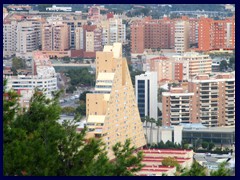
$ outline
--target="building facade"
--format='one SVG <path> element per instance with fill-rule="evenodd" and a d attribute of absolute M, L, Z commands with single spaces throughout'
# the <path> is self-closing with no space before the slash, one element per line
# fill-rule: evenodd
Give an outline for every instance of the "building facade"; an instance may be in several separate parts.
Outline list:
<path fill-rule="evenodd" d="M 169 92 L 165 92 L 161 95 L 163 95 L 163 124 L 166 126 L 175 125 L 179 125 L 179 123 L 200 123 L 207 127 L 228 126 L 235 126 L 235 79 L 234 75 L 230 73 L 226 74 L 222 73 L 209 78 L 209 75 L 199 75 L 188 81 L 188 91 L 183 92 L 183 89 L 173 89 Z"/>
<path fill-rule="evenodd" d="M 176 53 L 182 54 L 188 50 L 189 48 L 189 30 L 190 28 L 189 23 L 188 21 L 178 20 L 180 21 L 176 21 L 175 26 L 175 49 Z"/>
<path fill-rule="evenodd" d="M 34 91 L 36 87 L 37 88 L 43 92 L 48 98 L 52 98 L 52 92 L 56 91 L 57 89 L 57 77 L 54 69 L 48 57 L 39 52 L 34 52 L 33 56 L 32 67 L 32 75 L 24 75 L 10 76 L 6 76 L 7 80 L 7 89 L 12 89 L 17 91 L 20 90 L 30 90 Z"/>
<path fill-rule="evenodd" d="M 144 135 L 143 128 L 139 113 L 129 72 L 126 59 L 122 57 L 122 47 L 121 43 L 114 43 L 114 46 L 105 46 L 103 52 L 97 52 L 96 59 L 96 84 L 94 93 L 90 94 L 87 94 L 86 109 L 88 131 L 88 137 L 102 138 L 107 147 L 108 155 L 110 159 L 115 158 L 111 149 L 117 142 L 124 143 L 126 139 L 130 139 L 133 145 L 137 148 L 143 147 L 146 143 Z"/>
<path fill-rule="evenodd" d="M 20 21 L 22 22 L 18 22 L 17 26 L 16 47 L 16 56 L 22 57 L 25 58 L 31 58 L 32 56 L 32 52 L 39 49 L 40 45 L 41 33 L 41 22 L 39 21 Z"/>
<path fill-rule="evenodd" d="M 200 18 L 199 22 L 199 26 L 198 33 L 199 34 L 198 39 L 199 47 L 198 47 L 200 51 L 207 51 L 217 49 L 235 49 L 235 16 L 233 16 L 233 17 L 222 20 L 214 20 L 210 18 Z"/>
<path fill-rule="evenodd" d="M 44 24 L 42 27 L 42 50 L 45 51 L 62 51 L 67 50 L 70 48 L 69 41 L 69 33 L 70 29 L 69 29 L 68 25 L 60 23 L 58 24 Z"/>
<path fill-rule="evenodd" d="M 157 92 L 158 88 L 157 81 L 157 72 L 145 72 L 145 74 L 142 74 L 135 77 L 135 86 L 136 102 L 137 102 L 140 115 L 141 118 L 144 118 L 146 116 L 150 116 L 148 117 L 153 118 L 156 120 L 158 119 L 157 108 Z"/>

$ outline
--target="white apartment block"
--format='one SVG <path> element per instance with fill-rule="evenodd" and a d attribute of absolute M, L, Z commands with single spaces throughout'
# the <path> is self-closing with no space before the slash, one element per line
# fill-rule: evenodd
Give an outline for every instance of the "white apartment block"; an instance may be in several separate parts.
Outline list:
<path fill-rule="evenodd" d="M 157 72 L 147 72 L 144 74 L 142 74 L 135 77 L 135 89 L 136 99 L 138 106 L 139 112 L 141 117 L 149 116 L 150 118 L 154 118 L 156 121 L 158 118 L 157 94 L 158 89 L 157 80 Z"/>
<path fill-rule="evenodd" d="M 57 76 L 54 68 L 51 64 L 51 63 L 47 57 L 42 55 L 38 53 L 34 53 L 33 67 L 32 70 L 33 71 L 32 75 L 28 75 L 8 76 L 4 78 L 7 78 L 7 89 L 11 89 L 16 90 L 16 91 L 25 89 L 26 90 L 33 90 L 36 88 L 44 92 L 43 93 L 49 98 L 53 97 L 52 96 L 52 92 L 56 91 L 57 89 Z"/>

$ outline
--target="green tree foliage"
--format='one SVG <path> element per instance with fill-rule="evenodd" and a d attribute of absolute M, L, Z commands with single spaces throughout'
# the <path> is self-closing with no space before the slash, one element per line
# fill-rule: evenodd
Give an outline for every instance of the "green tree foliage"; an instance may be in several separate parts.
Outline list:
<path fill-rule="evenodd" d="M 66 106 L 68 107 L 63 107 L 62 110 L 63 115 L 64 114 L 71 115 L 75 113 L 75 108 L 70 106 Z"/>
<path fill-rule="evenodd" d="M 162 165 L 165 166 L 174 166 L 178 168 L 180 167 L 180 165 L 177 160 L 173 157 L 165 157 L 162 161 Z"/>
<path fill-rule="evenodd" d="M 228 64 L 226 60 L 222 60 L 220 64 L 220 71 L 224 71 L 227 70 Z"/>
<path fill-rule="evenodd" d="M 107 156 L 107 152 L 104 143 L 99 139 L 85 139 L 86 129 L 77 134 L 76 130 L 75 121 L 65 121 L 62 125 L 57 122 L 59 118 L 61 110 L 58 101 L 59 93 L 56 93 L 54 98 L 51 100 L 46 98 L 44 94 L 36 91 L 31 99 L 29 109 L 22 111 L 20 110 L 17 102 L 18 96 L 14 91 L 6 91 L 5 86 L 6 82 L 4 82 L 4 110 L 3 114 L 4 120 L 4 142 L 3 155 L 4 163 L 3 167 L 4 175 L 13 176 L 27 175 L 32 176 L 84 176 L 131 175 L 141 169 L 142 152 L 140 152 L 135 155 L 133 153 L 135 149 L 134 147 L 130 147 L 130 142 L 129 140 L 122 144 L 117 143 L 113 148 L 114 153 L 116 156 L 115 161 L 110 161 Z"/>
<path fill-rule="evenodd" d="M 226 162 L 222 162 L 224 163 L 221 163 L 216 171 L 212 171 L 210 172 L 210 176 L 230 176 L 231 174 L 231 170 L 227 168 L 226 167 L 227 163 Z"/>
<path fill-rule="evenodd" d="M 75 86 L 70 85 L 66 90 L 66 93 L 72 93 L 77 90 Z"/>
<path fill-rule="evenodd" d="M 85 102 L 86 104 L 86 94 L 91 93 L 93 92 L 89 91 L 84 91 L 84 92 L 80 94 L 79 100 Z"/>
<path fill-rule="evenodd" d="M 66 76 L 70 78 L 71 80 L 70 79 L 70 84 L 73 86 L 85 85 L 86 86 L 94 86 L 95 78 L 95 76 L 89 72 L 87 68 L 83 68 L 79 70 L 73 69 L 72 69 L 68 71 L 67 70 Z"/>
<path fill-rule="evenodd" d="M 66 57 L 64 57 L 61 59 L 65 62 L 63 63 L 70 63 L 70 59 L 71 61 L 70 57 L 65 56 Z"/>
<path fill-rule="evenodd" d="M 165 143 L 162 141 L 161 141 L 158 143 L 150 146 L 154 148 L 169 149 L 181 149 L 182 148 L 180 144 L 177 144 L 170 141 L 168 141 Z"/>
<path fill-rule="evenodd" d="M 141 151 L 136 153 L 136 155 L 134 155 L 135 149 L 132 145 L 131 147 L 130 139 L 126 140 L 125 144 L 117 143 L 117 144 L 113 146 L 113 151 L 116 158 L 116 159 L 113 163 L 113 170 L 115 176 L 133 176 L 135 172 L 137 172 L 145 165 L 141 164 L 141 162 L 143 157 L 143 153 Z"/>
<path fill-rule="evenodd" d="M 158 102 L 162 102 L 162 94 L 163 92 L 167 92 L 168 90 L 161 88 L 159 88 L 158 91 Z"/>
<path fill-rule="evenodd" d="M 208 149 L 209 143 L 205 141 L 204 141 L 202 143 L 202 148 L 206 149 L 207 147 Z"/>
<path fill-rule="evenodd" d="M 20 58 L 14 57 L 12 60 L 12 70 L 15 75 L 17 74 L 17 70 L 20 69 L 26 69 L 27 65 L 26 67 L 26 61 L 25 60 Z"/>
<path fill-rule="evenodd" d="M 86 115 L 86 103 L 84 101 L 80 101 L 80 105 L 77 107 L 75 112 L 80 114 L 84 116 Z"/>
<path fill-rule="evenodd" d="M 212 142 L 210 142 L 209 145 L 208 150 L 212 150 L 215 146 L 216 145 Z"/>
<path fill-rule="evenodd" d="M 205 168 L 199 164 L 199 163 L 194 160 L 194 161 L 190 169 L 188 170 L 184 170 L 186 171 L 182 173 L 181 176 L 206 176 L 206 168 Z"/>

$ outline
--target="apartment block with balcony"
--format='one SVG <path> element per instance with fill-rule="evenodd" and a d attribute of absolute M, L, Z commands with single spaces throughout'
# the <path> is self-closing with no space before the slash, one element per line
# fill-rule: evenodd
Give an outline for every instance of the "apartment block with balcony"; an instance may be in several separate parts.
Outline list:
<path fill-rule="evenodd" d="M 37 21 L 20 21 L 22 22 L 18 22 L 17 26 L 16 47 L 16 56 L 26 58 L 31 58 L 32 56 L 32 52 L 39 49 L 40 44 L 41 33 L 40 29 L 41 25 L 41 22 Z"/>
<path fill-rule="evenodd" d="M 185 53 L 183 55 L 173 56 L 174 62 L 173 61 L 174 71 L 175 80 L 184 81 L 186 81 L 196 76 L 197 75 L 206 74 L 210 74 L 212 71 L 212 60 L 209 55 L 206 55 L 195 52 L 189 52 Z"/>
<path fill-rule="evenodd" d="M 170 92 L 163 92 L 162 95 L 162 101 L 163 107 L 162 105 L 163 111 L 162 109 L 163 115 L 162 113 L 163 125 L 166 126 L 174 125 L 178 125 L 181 123 L 193 123 L 192 118 L 192 110 L 191 112 L 192 104 L 192 99 L 194 95 L 194 93 L 191 93 L 187 92 L 181 88 L 171 88 Z"/>
<path fill-rule="evenodd" d="M 52 24 L 44 24 L 42 27 L 42 50 L 45 51 L 62 51 L 67 50 L 70 48 L 69 43 L 69 29 L 68 25 L 60 23 L 56 24 Z"/>
<path fill-rule="evenodd" d="M 117 142 L 124 143 L 126 139 L 130 139 L 133 145 L 137 148 L 143 147 L 146 143 L 138 109 L 130 76 L 126 59 L 122 57 L 122 43 L 114 43 L 113 46 L 104 46 L 103 52 L 96 52 L 96 81 L 95 92 L 91 94 L 87 94 L 86 109 L 88 131 L 87 137 L 103 138 L 102 139 L 107 146 L 109 159 L 115 158 L 111 149 Z"/>
<path fill-rule="evenodd" d="M 200 122 L 204 125 L 213 127 L 216 126 L 228 126 L 235 125 L 235 78 L 233 74 L 219 74 L 213 77 L 209 77 L 208 75 L 200 75 L 193 79 L 189 81 L 189 91 L 194 93 L 195 95 L 193 98 L 193 105 L 192 109 L 194 113 L 193 114 L 192 118 L 199 122 Z"/>

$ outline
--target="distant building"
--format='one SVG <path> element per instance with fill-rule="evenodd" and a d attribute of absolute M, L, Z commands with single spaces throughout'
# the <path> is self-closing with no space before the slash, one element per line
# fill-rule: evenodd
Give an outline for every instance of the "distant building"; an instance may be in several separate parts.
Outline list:
<path fill-rule="evenodd" d="M 162 92 L 163 98 L 163 125 L 167 126 L 174 125 L 178 125 L 181 123 L 201 123 L 207 127 L 226 126 L 231 126 L 235 125 L 235 78 L 233 74 L 229 73 L 223 73 L 210 77 L 207 75 L 199 75 L 192 79 L 188 83 L 188 91 L 181 88 L 172 88 L 170 92 Z"/>
<path fill-rule="evenodd" d="M 210 18 L 200 18 L 199 23 L 198 44 L 199 42 L 198 49 L 201 51 L 207 51 L 217 49 L 235 49 L 235 16 L 233 16 L 233 17 L 222 20 L 214 20 Z"/>
<path fill-rule="evenodd" d="M 69 29 L 68 25 L 60 23 L 58 24 L 44 24 L 42 27 L 42 50 L 45 51 L 62 51 L 67 50 L 70 48 L 69 43 L 69 33 L 70 29 Z"/>
<path fill-rule="evenodd" d="M 142 74 L 135 77 L 135 86 L 136 102 L 137 102 L 140 115 L 141 118 L 144 118 L 146 116 L 150 116 L 148 117 L 153 118 L 156 120 L 158 119 L 157 95 L 158 88 L 157 81 L 157 73 L 155 72 L 145 72 L 145 74 Z"/>
<path fill-rule="evenodd" d="M 101 26 L 103 30 L 102 39 L 102 44 L 105 45 L 113 45 L 113 43 L 117 42 L 121 43 L 125 43 L 126 39 L 126 26 L 127 25 L 123 24 L 122 19 L 118 18 L 110 18 L 108 19 L 100 22 L 99 26 Z"/>
<path fill-rule="evenodd" d="M 188 50 L 189 48 L 189 28 L 190 30 L 189 22 L 187 21 L 180 20 L 182 21 L 176 21 L 175 26 L 175 51 L 180 54 L 182 54 Z"/>
<path fill-rule="evenodd" d="M 72 11 L 72 7 L 57 7 L 56 5 L 52 5 L 52 7 L 48 7 L 47 6 L 46 11 L 62 11 L 71 12 Z"/>
<path fill-rule="evenodd" d="M 8 76 L 4 78 L 7 78 L 7 88 L 10 89 L 17 90 L 15 91 L 22 90 L 33 90 L 36 88 L 43 91 L 43 92 L 47 97 L 52 98 L 52 92 L 56 91 L 57 89 L 57 77 L 54 69 L 48 57 L 39 52 L 34 52 L 32 64 L 32 75 L 24 74 L 26 75 Z"/>
<path fill-rule="evenodd" d="M 16 35 L 17 33 L 16 40 L 17 38 L 16 49 L 16 55 L 17 57 L 28 58 L 32 58 L 33 54 L 32 52 L 39 49 L 39 47 L 41 44 L 41 27 L 42 23 L 40 21 L 30 20 L 31 21 L 26 21 L 18 22 L 17 26 Z"/>
<path fill-rule="evenodd" d="M 195 52 L 187 52 L 182 55 L 173 56 L 173 66 L 174 71 L 173 72 L 175 81 L 176 80 L 183 81 L 185 80 L 186 81 L 192 78 L 197 75 L 205 74 L 209 74 L 208 75 L 212 72 L 212 60 L 209 55 L 206 55 Z"/>

